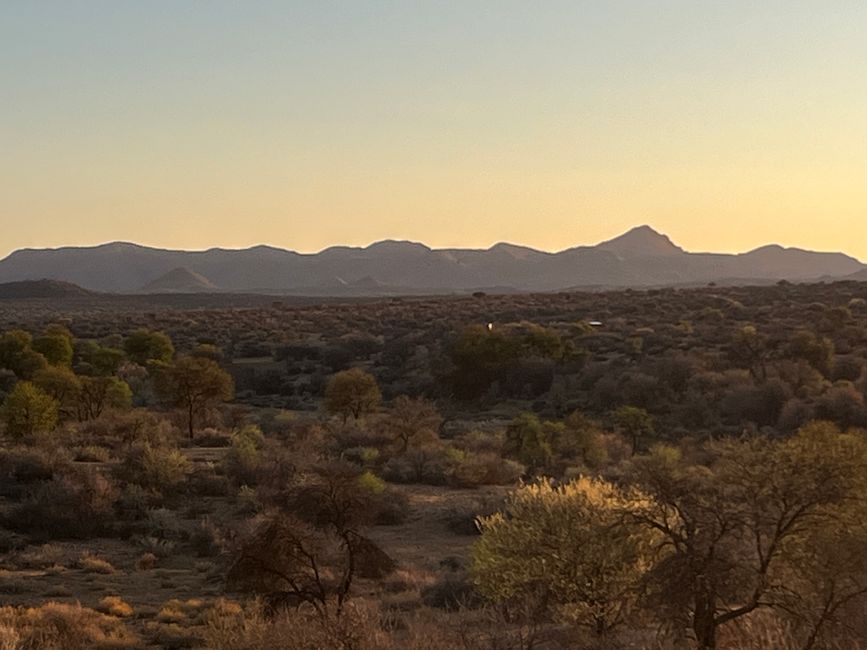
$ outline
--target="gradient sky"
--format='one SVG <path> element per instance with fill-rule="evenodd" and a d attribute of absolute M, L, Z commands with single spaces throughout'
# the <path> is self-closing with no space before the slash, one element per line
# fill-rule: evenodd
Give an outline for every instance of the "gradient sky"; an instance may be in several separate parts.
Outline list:
<path fill-rule="evenodd" d="M 384 238 L 414 239 L 435 246 L 487 246 L 505 240 L 551 250 L 604 240 L 638 224 L 649 223 L 689 250 L 743 251 L 770 242 L 828 250 L 843 250 L 867 260 L 867 2 L 538 0 L 368 1 L 3 0 L 0 4 L 0 256 L 18 247 L 93 244 L 118 239 L 174 248 L 240 247 L 260 242 L 310 252 L 337 243 L 362 245 Z"/>

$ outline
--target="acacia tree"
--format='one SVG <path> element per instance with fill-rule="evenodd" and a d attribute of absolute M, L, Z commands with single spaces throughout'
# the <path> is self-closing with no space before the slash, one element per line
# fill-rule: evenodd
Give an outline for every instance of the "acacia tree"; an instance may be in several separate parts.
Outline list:
<path fill-rule="evenodd" d="M 395 401 L 384 423 L 386 431 L 398 444 L 400 453 L 406 452 L 410 446 L 425 442 L 432 442 L 438 440 L 438 433 L 442 419 L 434 403 L 423 398 L 411 398 L 407 396 L 400 396 Z"/>
<path fill-rule="evenodd" d="M 31 348 L 32 337 L 28 332 L 21 330 L 9 330 L 0 335 L 0 368 L 6 368 L 12 371 L 20 379 L 30 380 L 37 372 L 48 365 L 44 356 Z"/>
<path fill-rule="evenodd" d="M 356 420 L 376 410 L 381 401 L 381 393 L 375 378 L 360 368 L 354 368 L 334 374 L 330 379 L 325 390 L 325 407 L 328 412 L 342 416 L 344 425 L 350 415 Z"/>
<path fill-rule="evenodd" d="M 138 364 L 144 366 L 153 361 L 167 363 L 171 361 L 174 354 L 174 347 L 171 340 L 165 333 L 140 329 L 132 332 L 124 341 L 124 349 L 129 359 Z"/>
<path fill-rule="evenodd" d="M 515 458 L 532 470 L 537 470 L 550 464 L 553 456 L 552 444 L 563 429 L 562 425 L 550 422 L 543 422 L 533 413 L 523 413 L 515 418 L 508 426 L 505 433 L 504 452 Z"/>
<path fill-rule="evenodd" d="M 94 377 L 81 377 L 80 382 L 80 388 L 77 401 L 77 416 L 80 422 L 98 418 L 109 407 L 118 409 L 127 408 L 131 405 L 132 397 L 132 391 L 127 383 L 117 377 L 98 376 Z"/>
<path fill-rule="evenodd" d="M 31 382 L 22 381 L 17 383 L 0 408 L 0 414 L 6 426 L 7 433 L 14 437 L 22 437 L 53 430 L 57 423 L 58 415 L 58 404 L 53 398 Z"/>
<path fill-rule="evenodd" d="M 642 439 L 653 435 L 654 431 L 654 425 L 652 416 L 644 409 L 633 406 L 622 406 L 613 412 L 613 419 L 619 431 L 631 441 L 632 454 L 637 453 L 640 443 Z"/>
<path fill-rule="evenodd" d="M 715 443 L 708 449 L 716 456 L 708 466 L 688 465 L 675 449 L 658 447 L 650 455 L 635 460 L 636 482 L 649 498 L 641 507 L 628 507 L 632 520 L 662 534 L 667 552 L 651 571 L 648 582 L 654 592 L 656 608 L 679 628 L 690 627 L 700 649 L 716 648 L 717 628 L 761 608 L 774 606 L 788 590 L 784 575 L 797 559 L 794 552 L 802 541 L 826 527 L 838 526 L 840 511 L 863 493 L 867 466 L 867 444 L 859 434 L 842 434 L 831 424 L 812 424 L 782 443 L 762 438 Z"/>
<path fill-rule="evenodd" d="M 383 577 L 395 569 L 394 561 L 362 533 L 364 527 L 373 523 L 382 504 L 384 483 L 348 463 L 329 463 L 315 467 L 306 475 L 296 477 L 296 481 L 270 496 L 269 503 L 271 510 L 264 520 L 242 546 L 229 572 L 229 583 L 264 594 L 275 605 L 308 603 L 321 615 L 340 614 L 351 595 L 357 577 L 376 579 Z"/>
<path fill-rule="evenodd" d="M 50 365 L 55 366 L 70 367 L 73 359 L 73 338 L 70 332 L 64 327 L 55 325 L 47 328 L 44 334 L 38 337 L 33 340 L 31 346 L 33 350 L 43 355 Z"/>
<path fill-rule="evenodd" d="M 774 597 L 774 607 L 792 621 L 801 638 L 802 650 L 810 650 L 833 635 L 838 638 L 848 633 L 853 634 L 850 623 L 860 621 L 867 601 L 867 554 L 863 551 L 867 545 L 867 513 L 862 502 L 858 507 L 841 509 L 837 525 L 814 530 L 800 538 L 792 547 L 790 559 Z"/>
<path fill-rule="evenodd" d="M 543 482 L 523 486 L 511 494 L 503 512 L 479 519 L 482 536 L 473 549 L 473 574 L 475 583 L 485 597 L 528 615 L 535 620 L 551 613 L 589 628 L 600 635 L 623 623 L 637 599 L 642 579 L 649 566 L 657 531 L 635 525 L 621 516 L 626 503 L 643 500 L 641 495 L 628 493 L 603 480 L 582 478 L 560 487 Z"/>
<path fill-rule="evenodd" d="M 45 392 L 57 402 L 59 413 L 66 418 L 75 413 L 82 386 L 81 380 L 70 368 L 62 366 L 49 366 L 39 371 L 34 375 L 33 383 Z"/>
<path fill-rule="evenodd" d="M 194 437 L 196 423 L 208 409 L 221 402 L 230 400 L 234 392 L 233 379 L 217 363 L 208 358 L 184 356 L 177 359 L 174 363 L 160 366 L 156 372 L 156 389 L 163 398 L 183 410 L 186 416 L 188 432 L 191 441 Z"/>

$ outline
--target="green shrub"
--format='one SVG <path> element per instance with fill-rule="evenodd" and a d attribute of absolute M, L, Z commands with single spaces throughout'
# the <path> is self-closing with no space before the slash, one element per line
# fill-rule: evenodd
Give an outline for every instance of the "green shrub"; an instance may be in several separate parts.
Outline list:
<path fill-rule="evenodd" d="M 155 447 L 147 443 L 139 443 L 130 447 L 121 465 L 119 474 L 126 482 L 138 485 L 146 489 L 166 495 L 177 489 L 185 481 L 190 469 L 190 462 L 182 452 L 175 448 Z"/>

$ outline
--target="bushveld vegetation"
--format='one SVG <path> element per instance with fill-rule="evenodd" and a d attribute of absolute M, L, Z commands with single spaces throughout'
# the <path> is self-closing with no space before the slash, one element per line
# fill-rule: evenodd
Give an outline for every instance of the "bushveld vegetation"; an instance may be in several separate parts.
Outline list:
<path fill-rule="evenodd" d="M 274 304 L 140 307 L 133 299 L 95 298 L 69 304 L 21 301 L 0 303 L 0 648 L 426 648 L 858 648 L 867 644 L 867 553 L 867 286 L 857 283 L 782 285 L 763 287 L 403 299 L 298 305 Z"/>

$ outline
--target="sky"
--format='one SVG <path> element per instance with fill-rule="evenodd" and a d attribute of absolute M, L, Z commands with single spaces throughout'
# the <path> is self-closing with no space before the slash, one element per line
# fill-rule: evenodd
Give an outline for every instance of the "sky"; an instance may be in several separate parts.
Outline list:
<path fill-rule="evenodd" d="M 92 244 L 120 240 L 173 248 L 243 247 L 261 243 L 310 252 L 335 244 L 364 245 L 382 239 L 410 239 L 434 246 L 486 247 L 502 240 L 552 251 L 611 238 L 633 226 L 648 223 L 688 250 L 739 252 L 772 242 L 821 250 L 842 250 L 867 261 L 867 2 L 859 1 L 635 0 L 274 1 L 266 0 L 3 0 L 0 4 L 0 257 L 17 248 Z"/>

